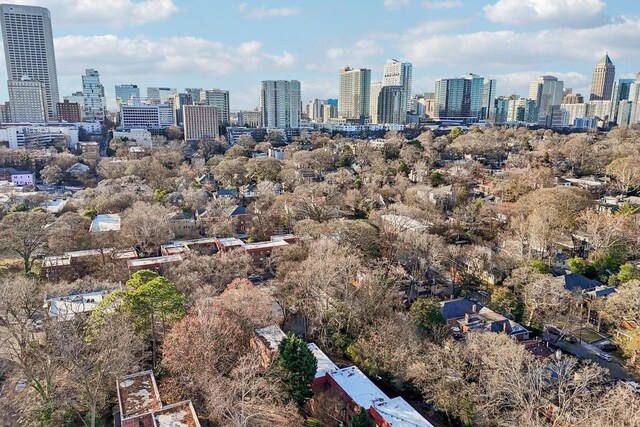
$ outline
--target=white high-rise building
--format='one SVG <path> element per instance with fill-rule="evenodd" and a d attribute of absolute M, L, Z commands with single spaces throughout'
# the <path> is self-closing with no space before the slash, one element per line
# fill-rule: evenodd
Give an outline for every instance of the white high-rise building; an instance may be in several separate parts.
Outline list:
<path fill-rule="evenodd" d="M 217 139 L 219 135 L 219 128 L 218 107 L 207 105 L 184 105 L 182 108 L 182 114 L 184 122 L 184 138 L 186 142 L 197 141 L 204 139 Z"/>
<path fill-rule="evenodd" d="M 209 106 L 214 106 L 218 108 L 218 116 L 219 124 L 230 124 L 230 108 L 229 91 L 218 89 L 209 89 L 201 92 L 200 98 L 200 102 Z"/>
<path fill-rule="evenodd" d="M 378 124 L 378 104 L 380 92 L 383 85 L 382 81 L 376 81 L 371 83 L 370 94 L 370 115 L 369 113 L 371 123 Z"/>
<path fill-rule="evenodd" d="M 262 86 L 260 100 L 260 109 L 262 116 L 262 126 L 269 128 L 299 128 L 301 115 L 301 89 L 300 82 L 296 80 L 269 80 L 267 81 L 262 81 Z"/>
<path fill-rule="evenodd" d="M 390 59 L 386 61 L 384 68 L 383 86 L 402 86 L 404 91 L 403 96 L 403 100 L 405 107 L 405 113 L 411 109 L 412 74 L 412 64 L 407 62 L 401 62 L 394 59 Z"/>
<path fill-rule="evenodd" d="M 10 107 L 11 121 L 14 123 L 46 123 L 48 118 L 48 113 L 46 101 L 46 89 L 43 83 L 25 78 L 21 80 L 8 80 L 8 91 Z"/>
<path fill-rule="evenodd" d="M 339 73 L 340 81 L 338 107 L 338 114 L 340 118 L 350 121 L 356 121 L 360 124 L 366 124 L 370 119 L 371 69 L 356 69 L 345 67 L 340 69 Z"/>
<path fill-rule="evenodd" d="M 83 93 L 84 102 L 83 103 L 83 120 L 92 121 L 104 121 L 104 118 L 106 110 L 106 100 L 103 85 L 100 83 L 99 72 L 93 69 L 86 69 L 85 73 L 82 77 Z"/>
<path fill-rule="evenodd" d="M 1 4 L 0 11 L 2 15 L 0 19 L 4 44 L 4 51 L 7 70 L 7 79 L 11 81 L 19 81 L 26 76 L 32 80 L 43 83 L 45 91 L 48 119 L 53 120 L 56 116 L 56 105 L 59 100 L 58 83 L 50 13 L 48 9 L 42 7 Z"/>

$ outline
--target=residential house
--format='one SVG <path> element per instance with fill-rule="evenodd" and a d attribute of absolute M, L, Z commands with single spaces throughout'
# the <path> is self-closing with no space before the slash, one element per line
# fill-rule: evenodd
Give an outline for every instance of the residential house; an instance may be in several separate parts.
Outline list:
<path fill-rule="evenodd" d="M 175 238 L 195 237 L 199 235 L 199 231 L 198 226 L 195 215 L 193 213 L 185 212 L 177 212 L 170 214 L 168 218 L 172 226 Z"/>
<path fill-rule="evenodd" d="M 529 331 L 518 323 L 488 308 L 477 302 L 464 298 L 460 298 L 441 302 L 441 313 L 447 324 L 453 328 L 458 328 L 460 332 L 464 333 L 473 332 L 485 332 L 504 333 L 518 341 L 523 341 L 529 339 Z"/>
<path fill-rule="evenodd" d="M 94 249 L 66 252 L 60 255 L 50 256 L 44 257 L 42 262 L 41 275 L 51 280 L 64 278 L 71 279 L 74 277 L 74 272 L 79 272 L 85 274 L 95 265 L 103 265 L 107 263 L 115 263 L 120 264 L 124 267 L 128 260 L 139 258 L 137 252 L 132 248 L 123 249 L 105 248 L 100 249 Z"/>
<path fill-rule="evenodd" d="M 237 235 L 242 236 L 246 235 L 247 231 L 248 221 L 249 223 L 250 216 L 246 208 L 240 205 L 235 205 L 227 208 L 224 212 L 227 217 L 230 217 L 232 221 L 232 225 L 234 230 Z"/>
<path fill-rule="evenodd" d="M 45 306 L 50 317 L 60 321 L 71 320 L 77 316 L 88 314 L 95 309 L 105 296 L 113 291 L 106 290 L 84 293 L 52 298 L 45 300 Z"/>
<path fill-rule="evenodd" d="M 11 183 L 15 186 L 35 186 L 35 174 L 29 171 L 19 170 L 12 168 L 0 168 L 0 181 L 6 181 Z"/>
<path fill-rule="evenodd" d="M 206 255 L 210 255 L 217 252 L 217 246 L 216 246 L 218 239 L 212 238 L 196 238 L 198 239 L 182 240 L 176 240 L 171 243 L 177 245 L 182 245 L 188 249 L 186 252 L 192 251 L 197 253 Z"/>
<path fill-rule="evenodd" d="M 280 247 L 288 246 L 290 244 L 285 240 L 273 240 L 269 241 L 253 243 L 246 243 L 242 245 L 242 247 L 246 253 L 250 255 L 256 265 L 260 265 L 264 262 L 266 258 L 270 256 L 273 250 Z"/>
<path fill-rule="evenodd" d="M 238 199 L 238 197 L 239 193 L 237 189 L 231 189 L 221 188 L 216 191 L 215 196 L 216 199 Z"/>
<path fill-rule="evenodd" d="M 94 233 L 101 232 L 116 231 L 114 232 L 120 231 L 121 227 L 121 219 L 119 214 L 98 214 L 92 221 L 89 231 Z"/>
<path fill-rule="evenodd" d="M 149 370 L 117 378 L 117 393 L 119 409 L 119 426 L 124 427 L 201 427 L 191 401 L 189 400 L 163 406 L 153 371 Z"/>
<path fill-rule="evenodd" d="M 165 267 L 169 265 L 177 263 L 182 262 L 183 258 L 180 254 L 174 254 L 165 256 L 153 257 L 141 259 L 129 260 L 127 264 L 130 275 L 137 271 L 145 269 L 148 270 L 153 270 L 158 272 L 162 272 Z"/>
<path fill-rule="evenodd" d="M 75 177 L 81 176 L 81 175 L 89 172 L 90 168 L 89 166 L 82 163 L 76 162 L 65 170 L 65 172 Z"/>

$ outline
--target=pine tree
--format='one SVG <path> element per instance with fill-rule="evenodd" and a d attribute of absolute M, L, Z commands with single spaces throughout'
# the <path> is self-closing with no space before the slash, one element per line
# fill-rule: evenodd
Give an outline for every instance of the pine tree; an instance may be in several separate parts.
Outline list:
<path fill-rule="evenodd" d="M 375 425 L 372 419 L 368 414 L 364 408 L 360 407 L 359 411 L 355 413 L 350 423 L 350 427 L 374 427 Z"/>
<path fill-rule="evenodd" d="M 290 400 L 301 406 L 313 395 L 311 384 L 314 379 L 317 368 L 317 360 L 305 342 L 291 333 L 288 333 L 286 337 L 282 340 L 279 346 L 279 353 L 276 361 L 276 365 L 284 381 L 287 394 Z"/>

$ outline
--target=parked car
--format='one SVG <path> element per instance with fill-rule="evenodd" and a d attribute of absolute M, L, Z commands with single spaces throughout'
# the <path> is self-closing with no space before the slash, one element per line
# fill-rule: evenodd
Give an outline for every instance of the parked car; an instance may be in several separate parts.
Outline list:
<path fill-rule="evenodd" d="M 612 356 L 606 353 L 598 353 L 597 355 L 599 358 L 608 362 L 611 362 L 612 360 Z"/>
<path fill-rule="evenodd" d="M 561 330 L 554 326 L 549 326 L 548 325 L 547 330 L 550 334 L 556 335 L 560 335 L 561 334 Z"/>
<path fill-rule="evenodd" d="M 609 352 L 615 351 L 618 349 L 617 346 L 611 343 L 607 343 L 599 346 L 600 349 L 604 351 Z"/>

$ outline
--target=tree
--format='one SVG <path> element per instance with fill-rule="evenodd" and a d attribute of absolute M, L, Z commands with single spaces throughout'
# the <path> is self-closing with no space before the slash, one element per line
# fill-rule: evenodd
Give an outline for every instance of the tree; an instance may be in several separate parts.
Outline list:
<path fill-rule="evenodd" d="M 615 178 L 618 189 L 625 194 L 632 190 L 637 189 L 640 185 L 640 159 L 636 156 L 628 156 L 626 157 L 618 158 L 612 161 L 606 168 L 607 174 Z"/>
<path fill-rule="evenodd" d="M 131 315 L 137 330 L 150 337 L 152 347 L 152 364 L 155 368 L 157 362 L 158 342 L 169 327 L 184 315 L 185 307 L 184 294 L 177 290 L 174 284 L 154 271 L 146 270 L 141 270 L 132 274 L 123 291 L 119 291 L 111 294 L 100 303 L 94 317 L 100 318 L 108 315 L 114 308 L 119 311 L 123 311 Z"/>
<path fill-rule="evenodd" d="M 0 223 L 0 249 L 8 250 L 17 254 L 22 258 L 24 271 L 25 273 L 29 273 L 32 269 L 34 258 L 43 247 L 49 234 L 48 225 L 50 218 L 48 213 L 36 211 L 31 211 L 27 212 L 19 212 L 11 213 L 4 217 Z"/>
<path fill-rule="evenodd" d="M 160 245 L 168 241 L 173 238 L 173 228 L 168 218 L 170 211 L 161 205 L 142 202 L 135 202 L 131 207 L 124 212 L 122 220 L 122 234 L 145 255 L 152 255 L 158 253 Z"/>
<path fill-rule="evenodd" d="M 446 323 L 444 318 L 441 313 L 439 301 L 435 298 L 421 298 L 412 304 L 409 311 L 409 318 L 413 324 L 417 327 L 431 339 L 438 342 L 443 336 L 443 329 Z"/>
<path fill-rule="evenodd" d="M 282 168 L 282 164 L 279 160 L 272 158 L 251 158 L 246 164 L 247 176 L 259 182 L 264 181 L 277 181 L 278 176 Z"/>
<path fill-rule="evenodd" d="M 354 414 L 349 427 L 374 427 L 375 425 L 373 420 L 368 414 L 366 410 L 361 406 L 358 411 Z"/>
<path fill-rule="evenodd" d="M 289 332 L 279 345 L 277 358 L 275 362 L 281 376 L 285 384 L 285 389 L 289 399 L 301 407 L 313 394 L 311 384 L 314 380 L 317 368 L 317 360 L 305 342 L 301 339 Z"/>
<path fill-rule="evenodd" d="M 247 183 L 247 159 L 244 157 L 237 157 L 239 158 L 225 159 L 219 162 L 213 169 L 214 176 L 225 186 L 234 187 L 238 187 Z"/>
<path fill-rule="evenodd" d="M 40 175 L 46 184 L 53 185 L 61 183 L 64 178 L 64 173 L 61 168 L 57 165 L 48 165 L 41 170 Z"/>
<path fill-rule="evenodd" d="M 506 287 L 502 286 L 497 288 L 492 292 L 491 297 L 491 308 L 496 311 L 503 314 L 507 314 L 515 316 L 518 306 L 518 300 L 515 294 Z"/>

